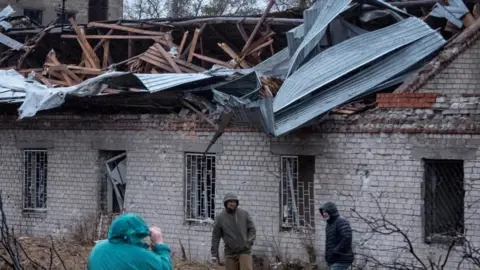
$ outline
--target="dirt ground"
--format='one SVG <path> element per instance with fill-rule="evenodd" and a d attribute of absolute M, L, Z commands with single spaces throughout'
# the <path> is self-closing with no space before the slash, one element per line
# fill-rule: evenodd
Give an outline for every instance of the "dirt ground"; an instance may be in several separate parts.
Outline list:
<path fill-rule="evenodd" d="M 84 270 L 87 262 L 88 257 L 92 247 L 90 246 L 84 246 L 72 241 L 63 240 L 57 240 L 53 241 L 50 239 L 23 237 L 19 237 L 18 240 L 21 245 L 30 259 L 26 258 L 23 254 L 21 262 L 25 269 L 51 269 Z M 175 260 L 175 270 L 224 270 L 222 266 L 215 267 L 211 265 L 184 262 Z M 0 269 L 11 269 L 4 261 L 4 260 L 0 258 Z M 2 258 L 9 258 L 3 247 L 0 247 L 0 254 Z M 39 263 L 42 267 L 36 267 L 35 263 Z M 50 261 L 52 266 L 51 268 L 50 267 Z"/>

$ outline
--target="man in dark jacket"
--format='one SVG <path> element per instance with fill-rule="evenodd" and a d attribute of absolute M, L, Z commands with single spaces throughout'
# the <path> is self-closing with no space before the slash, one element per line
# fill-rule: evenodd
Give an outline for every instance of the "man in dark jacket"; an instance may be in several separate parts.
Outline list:
<path fill-rule="evenodd" d="M 239 202 L 238 198 L 236 195 L 229 193 L 224 197 L 224 204 L 225 208 L 220 214 L 216 216 L 213 229 L 212 236 L 211 252 L 213 261 L 218 261 L 218 253 L 220 240 L 222 237 L 225 244 L 226 267 L 225 270 L 253 270 L 253 263 L 251 253 L 253 244 L 256 237 L 256 230 L 253 222 L 248 212 L 242 209 L 238 208 Z"/>
<path fill-rule="evenodd" d="M 352 249 L 352 231 L 349 223 L 345 218 L 340 216 L 335 204 L 331 202 L 326 202 L 319 210 L 323 218 L 327 222 L 326 231 L 325 258 L 331 270 L 347 270 L 354 261 L 354 255 Z"/>

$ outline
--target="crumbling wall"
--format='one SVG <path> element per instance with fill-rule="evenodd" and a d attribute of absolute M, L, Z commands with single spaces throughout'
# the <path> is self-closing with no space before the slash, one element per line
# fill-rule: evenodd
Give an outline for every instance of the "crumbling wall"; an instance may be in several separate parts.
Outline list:
<path fill-rule="evenodd" d="M 440 72 L 423 87 L 416 92 L 423 92 L 458 95 L 463 94 L 480 94 L 480 90 L 478 86 L 480 85 L 480 75 L 478 71 L 480 68 L 480 40 L 477 40 L 473 45 L 455 58 L 445 69 Z"/>

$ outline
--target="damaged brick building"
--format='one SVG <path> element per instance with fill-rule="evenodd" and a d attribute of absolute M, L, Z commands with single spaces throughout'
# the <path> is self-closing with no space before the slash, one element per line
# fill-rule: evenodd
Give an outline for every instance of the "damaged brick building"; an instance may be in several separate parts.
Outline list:
<path fill-rule="evenodd" d="M 166 241 L 179 254 L 182 245 L 191 259 L 206 260 L 210 258 L 211 222 L 223 206 L 221 199 L 225 193 L 234 192 L 240 197 L 240 205 L 249 211 L 257 227 L 254 255 L 260 257 L 310 260 L 316 253 L 318 262 L 323 262 L 324 242 L 324 222 L 317 213 L 321 203 L 332 200 L 352 223 L 357 264 L 367 263 L 382 267 L 401 267 L 413 262 L 417 265 L 449 255 L 447 268 L 474 269 L 474 264 L 466 255 L 477 256 L 467 248 L 480 245 L 479 211 L 480 191 L 480 128 L 477 123 L 479 115 L 480 20 L 451 39 L 426 65 L 424 55 L 434 55 L 432 47 L 443 45 L 443 40 L 431 29 L 403 47 L 395 47 L 400 34 L 384 58 L 365 66 L 357 73 L 342 73 L 344 81 L 332 92 L 326 84 L 323 98 L 308 92 L 304 108 L 308 108 L 310 99 L 319 98 L 316 115 L 301 123 L 295 122 L 309 117 L 295 110 L 291 121 L 280 112 L 274 115 L 276 127 L 268 135 L 269 122 L 261 117 L 269 97 L 244 103 L 250 80 L 262 67 L 228 81 L 201 74 L 104 74 L 99 76 L 112 76 L 110 83 L 126 82 L 135 90 L 141 82 L 150 93 L 128 93 L 96 96 L 85 92 L 100 93 L 93 80 L 79 88 L 43 88 L 24 99 L 19 114 L 24 118 L 19 121 L 14 101 L 5 104 L 0 126 L 1 186 L 8 218 L 19 234 L 42 236 L 70 236 L 80 224 L 91 224 L 98 229 L 97 237 L 102 238 L 109 222 L 121 211 L 138 213 L 149 222 L 162 228 Z M 392 79 L 394 83 L 380 90 L 370 85 L 360 92 L 366 80 L 355 81 L 355 88 L 348 91 L 349 79 L 361 74 L 373 81 L 380 67 L 402 65 L 402 59 L 410 59 L 421 67 L 408 63 L 405 69 L 385 77 L 378 84 Z M 216 104 L 231 105 L 232 111 L 220 111 L 219 120 L 214 123 L 204 112 L 219 113 L 204 99 L 190 104 L 192 97 L 179 97 L 177 93 L 189 88 L 196 95 L 206 84 Z M 418 20 L 406 19 L 393 33 L 403 31 L 406 36 L 425 25 Z M 181 100 L 185 108 L 171 113 L 148 113 L 151 107 L 172 112 L 172 100 Z M 308 79 L 313 81 L 328 71 L 317 68 Z M 360 110 L 341 105 L 353 101 L 363 104 Z M 284 88 L 296 74 L 309 71 L 302 67 L 283 83 Z M 332 48 L 370 34 L 363 32 Z M 12 83 L 10 90 L 20 88 L 26 83 L 22 76 L 22 86 Z M 280 91 L 274 97 L 290 102 Z M 279 65 L 267 70 L 272 73 L 281 69 Z M 233 121 L 223 121 L 233 112 Z M 413 248 L 419 261 L 407 249 Z M 424 46 L 428 51 L 413 50 Z M 234 108 L 233 102 L 243 103 Z M 145 102 L 131 109 L 139 101 Z M 422 41 L 435 41 L 434 45 Z"/>
<path fill-rule="evenodd" d="M 103 21 L 111 19 L 119 19 L 123 17 L 123 0 L 91 0 L 87 1 L 83 0 L 69 0 L 65 2 L 66 19 L 73 17 L 80 23 L 86 23 L 92 21 Z M 45 25 L 60 17 L 62 13 L 62 0 L 44 0 L 40 1 L 30 0 L 15 1 L 9 0 L 0 0 L 0 9 L 10 4 L 15 11 L 16 11 L 15 16 L 23 15 L 27 16 L 34 21 L 41 25 Z"/>

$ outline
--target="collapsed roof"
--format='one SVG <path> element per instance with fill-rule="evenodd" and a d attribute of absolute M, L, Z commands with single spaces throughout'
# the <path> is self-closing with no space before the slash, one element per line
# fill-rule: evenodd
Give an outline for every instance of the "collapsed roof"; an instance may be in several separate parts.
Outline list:
<path fill-rule="evenodd" d="M 0 102 L 7 104 L 21 104 L 18 111 L 21 118 L 34 116 L 40 111 L 58 108 L 87 110 L 119 106 L 143 108 L 148 107 L 162 112 L 184 114 L 186 110 L 199 115 L 217 129 L 214 141 L 232 121 L 251 123 L 271 136 L 280 136 L 309 124 L 343 105 L 381 91 L 389 91 L 403 82 L 430 59 L 445 45 L 447 39 L 473 23 L 477 17 L 462 1 L 452 0 L 449 5 L 435 4 L 430 14 L 420 18 L 411 15 L 405 10 L 380 0 L 355 1 L 347 0 L 317 0 L 311 7 L 303 12 L 303 19 L 294 17 L 285 18 L 268 15 L 274 1 L 270 2 L 262 17 L 242 17 L 193 18 L 174 21 L 166 20 L 92 23 L 83 28 L 70 21 L 73 26 L 62 31 L 74 31 L 74 35 L 63 32 L 54 24 L 38 29 L 10 30 L 9 37 L 14 38 L 28 33 L 35 36 L 27 40 L 22 48 L 12 48 L 2 55 L 0 62 L 7 69 L 0 73 Z M 45 51 L 41 42 L 48 34 L 51 40 L 74 41 L 66 50 Z M 445 29 L 437 30 L 439 20 L 443 20 Z M 39 55 L 47 60 L 37 67 Z M 132 40 L 147 41 L 132 47 Z M 117 35 L 113 31 L 125 31 L 130 34 Z M 98 29 L 109 29 L 107 34 Z M 128 43 L 115 44 L 117 40 Z"/>

